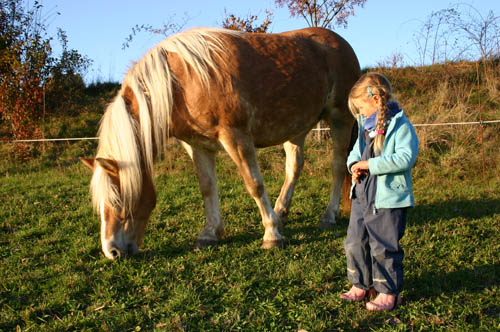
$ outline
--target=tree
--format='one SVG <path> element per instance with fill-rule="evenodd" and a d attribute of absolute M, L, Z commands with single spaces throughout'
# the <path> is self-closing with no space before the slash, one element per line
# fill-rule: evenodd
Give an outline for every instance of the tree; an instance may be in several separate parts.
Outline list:
<path fill-rule="evenodd" d="M 45 82 L 46 104 L 46 108 L 54 112 L 65 112 L 66 115 L 73 115 L 74 105 L 81 103 L 84 97 L 85 83 L 82 76 L 87 70 L 90 64 L 89 60 L 77 51 L 69 48 L 66 33 L 60 29 L 58 31 L 58 39 L 61 45 L 62 51 L 60 57 L 51 63 L 50 74 Z"/>
<path fill-rule="evenodd" d="M 468 4 L 460 3 L 453 8 L 448 10 L 447 22 L 451 31 L 456 31 L 462 36 L 464 50 L 470 50 L 469 54 L 476 58 L 478 57 L 482 60 L 491 60 L 499 56 L 500 34 L 500 16 L 496 16 L 492 9 L 484 17 L 479 10 Z"/>
<path fill-rule="evenodd" d="M 427 63 L 434 64 L 441 61 L 443 57 L 446 59 L 451 56 L 448 45 L 450 37 L 446 27 L 446 23 L 448 11 L 444 11 L 432 12 L 428 17 L 425 22 L 422 22 L 420 29 L 414 33 L 414 40 L 419 58 L 418 65 L 423 66 Z"/>
<path fill-rule="evenodd" d="M 0 115 L 14 138 L 26 137 L 37 133 L 35 121 L 41 114 L 42 96 L 42 82 L 47 76 L 46 63 L 51 61 L 49 54 L 51 50 L 49 41 L 41 37 L 42 28 L 37 18 L 41 6 L 36 2 L 30 10 L 25 13 L 21 1 L 9 0 L 1 0 L 0 5 L 0 100 Z"/>
<path fill-rule="evenodd" d="M 266 10 L 266 17 L 264 21 L 259 25 L 253 26 L 258 20 L 258 16 L 254 15 L 249 15 L 245 18 L 238 17 L 233 14 L 229 14 L 225 11 L 226 18 L 222 21 L 221 26 L 224 28 L 234 30 L 249 32 L 258 33 L 266 33 L 268 29 L 272 22 L 272 18 L 273 12 Z"/>
<path fill-rule="evenodd" d="M 31 7 L 22 0 L 0 0 L 0 118 L 7 134 L 12 138 L 40 137 L 42 133 L 38 123 L 44 112 L 45 86 L 49 81 L 54 82 L 61 79 L 61 77 L 77 76 L 81 78 L 80 73 L 90 65 L 90 61 L 73 50 L 67 50 L 66 37 L 61 31 L 60 38 L 63 43 L 63 55 L 58 59 L 52 56 L 51 38 L 47 36 L 41 2 L 35 1 Z M 19 145 L 18 150 L 25 154 L 28 150 Z"/>
<path fill-rule="evenodd" d="M 433 64 L 448 61 L 471 60 L 490 60 L 498 58 L 500 53 L 500 16 L 496 16 L 491 9 L 486 15 L 481 14 L 478 10 L 470 5 L 461 3 L 446 9 L 432 12 L 422 24 L 420 28 L 414 35 L 414 39 L 419 59 L 418 65 Z"/>
<path fill-rule="evenodd" d="M 367 0 L 275 0 L 275 3 L 280 7 L 288 7 L 289 10 L 292 17 L 300 17 L 304 18 L 310 27 L 320 27 L 333 29 L 333 25 L 347 27 L 347 20 L 349 16 L 354 15 L 355 11 L 354 8 L 357 6 L 363 7 L 366 1 Z"/>

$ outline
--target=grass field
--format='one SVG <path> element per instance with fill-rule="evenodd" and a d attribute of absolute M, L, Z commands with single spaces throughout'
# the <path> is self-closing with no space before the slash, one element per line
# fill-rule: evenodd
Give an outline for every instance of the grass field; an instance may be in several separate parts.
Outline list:
<path fill-rule="evenodd" d="M 477 158 L 462 164 L 454 158 L 453 146 L 440 158 L 428 150 L 421 154 L 414 171 L 414 187 L 417 204 L 410 212 L 405 236 L 402 242 L 406 252 L 405 269 L 404 305 L 390 313 L 369 313 L 358 303 L 345 303 L 339 299 L 339 293 L 348 289 L 343 246 L 348 220 L 343 216 L 334 231 L 321 231 L 316 228 L 317 221 L 327 203 L 330 182 L 328 162 L 331 154 L 329 145 L 312 146 L 306 149 L 306 165 L 295 194 L 289 223 L 284 231 L 286 242 L 284 249 L 260 250 L 263 232 L 258 211 L 227 156 L 221 153 L 218 164 L 218 173 L 222 215 L 226 223 L 226 232 L 222 244 L 201 251 L 192 247 L 204 221 L 203 207 L 194 171 L 188 158 L 177 146 L 172 146 L 170 156 L 157 167 L 158 204 L 150 221 L 142 249 L 136 257 L 113 262 L 106 260 L 100 250 L 98 217 L 92 213 L 88 195 L 89 171 L 69 156 L 61 162 L 32 161 L 21 165 L 0 161 L 0 331 L 297 331 L 301 329 L 311 331 L 498 331 L 500 327 L 500 176 L 496 167 L 489 168 L 483 180 Z M 276 199 L 283 179 L 283 152 L 278 147 L 260 151 L 259 158 L 270 198 Z"/>

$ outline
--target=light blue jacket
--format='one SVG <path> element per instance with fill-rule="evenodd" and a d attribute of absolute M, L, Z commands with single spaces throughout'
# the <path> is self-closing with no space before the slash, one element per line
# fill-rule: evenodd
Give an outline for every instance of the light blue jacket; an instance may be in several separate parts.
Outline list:
<path fill-rule="evenodd" d="M 377 176 L 377 182 L 375 198 L 375 208 L 400 208 L 414 206 L 414 198 L 412 188 L 411 169 L 415 162 L 417 157 L 419 145 L 419 141 L 413 126 L 405 115 L 403 110 L 393 116 L 388 126 L 385 140 L 380 156 L 368 159 L 370 175 Z M 359 133 L 358 138 L 354 146 L 347 159 L 347 166 L 350 172 L 350 165 L 361 160 L 361 156 L 365 146 L 365 142 L 363 137 L 365 117 L 360 116 L 358 121 L 359 129 Z M 351 189 L 351 199 L 353 192 L 355 183 L 353 182 Z"/>

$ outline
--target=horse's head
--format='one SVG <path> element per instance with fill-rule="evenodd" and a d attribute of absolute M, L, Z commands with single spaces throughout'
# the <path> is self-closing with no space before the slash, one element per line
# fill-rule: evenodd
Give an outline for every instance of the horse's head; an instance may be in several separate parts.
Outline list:
<path fill-rule="evenodd" d="M 82 162 L 94 171 L 93 181 L 100 181 L 104 184 L 101 189 L 109 192 L 99 196 L 98 209 L 101 221 L 101 239 L 102 249 L 106 257 L 112 260 L 130 255 L 136 254 L 143 238 L 147 222 L 151 213 L 155 206 L 156 202 L 156 196 L 153 184 L 149 175 L 143 175 L 141 191 L 134 202 L 127 208 L 121 199 L 120 170 L 117 162 L 113 160 L 101 158 L 91 159 L 85 159 L 81 158 Z"/>

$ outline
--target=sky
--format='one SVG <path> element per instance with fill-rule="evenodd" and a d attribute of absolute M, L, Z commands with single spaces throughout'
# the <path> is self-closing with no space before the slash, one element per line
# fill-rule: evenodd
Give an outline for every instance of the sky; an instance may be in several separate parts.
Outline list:
<path fill-rule="evenodd" d="M 86 82 L 121 81 L 133 63 L 164 38 L 144 32 L 135 36 L 128 48 L 123 49 L 123 45 L 135 25 L 147 24 L 157 28 L 172 20 L 179 23 L 188 18 L 184 29 L 199 27 L 220 27 L 226 12 L 243 18 L 250 14 L 258 16 L 260 20 L 266 17 L 265 9 L 273 10 L 274 14 L 269 32 L 275 33 L 307 27 L 306 21 L 302 18 L 291 18 L 287 8 L 277 8 L 273 0 L 254 0 L 248 1 L 228 0 L 60 0 L 41 0 L 49 31 L 49 35 L 55 37 L 58 27 L 67 32 L 68 46 L 91 59 L 93 63 L 85 76 Z M 415 65 L 418 61 L 418 54 L 415 42 L 415 35 L 431 13 L 447 8 L 454 4 L 461 3 L 470 4 L 485 17 L 490 9 L 500 16 L 500 0 L 367 0 L 364 7 L 356 7 L 354 16 L 349 17 L 347 28 L 335 27 L 335 31 L 345 38 L 355 50 L 362 68 L 371 67 L 386 62 L 396 54 L 402 55 L 405 65 Z M 58 53 L 58 47 L 54 47 L 54 52 Z"/>

